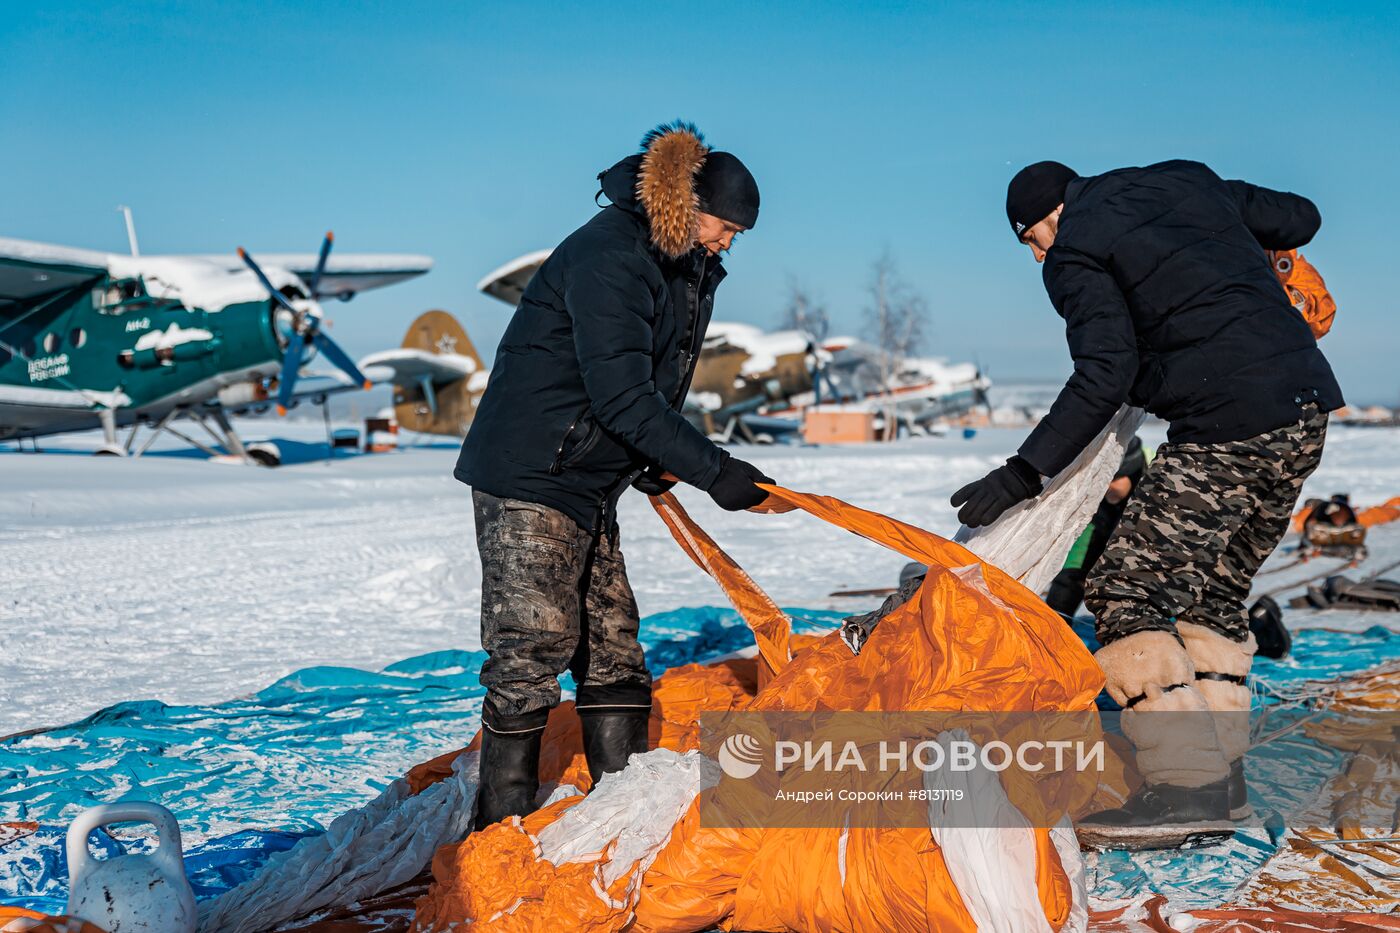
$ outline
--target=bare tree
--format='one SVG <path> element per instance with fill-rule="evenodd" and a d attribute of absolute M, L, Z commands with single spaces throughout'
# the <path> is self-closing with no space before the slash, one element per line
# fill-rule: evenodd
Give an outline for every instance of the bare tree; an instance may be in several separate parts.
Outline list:
<path fill-rule="evenodd" d="M 798 331 L 806 335 L 818 344 L 825 340 L 830 328 L 829 314 L 824 304 L 814 298 L 808 290 L 795 278 L 790 278 L 788 286 L 788 297 L 779 325 L 781 329 Z"/>
<path fill-rule="evenodd" d="M 867 338 L 880 352 L 881 379 L 888 388 L 908 357 L 919 351 L 926 334 L 929 315 L 927 302 L 901 278 L 892 257 L 887 252 L 874 262 L 869 287 L 869 304 L 866 309 L 865 320 Z"/>

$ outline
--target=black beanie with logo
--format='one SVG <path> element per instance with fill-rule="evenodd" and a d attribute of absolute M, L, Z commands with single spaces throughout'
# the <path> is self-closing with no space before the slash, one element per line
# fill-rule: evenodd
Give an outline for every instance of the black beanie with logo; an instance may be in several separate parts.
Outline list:
<path fill-rule="evenodd" d="M 1062 162 L 1043 161 L 1026 166 L 1014 176 L 1008 187 L 1006 205 L 1008 219 L 1018 242 L 1026 230 L 1048 217 L 1063 202 L 1068 183 L 1079 176 Z"/>

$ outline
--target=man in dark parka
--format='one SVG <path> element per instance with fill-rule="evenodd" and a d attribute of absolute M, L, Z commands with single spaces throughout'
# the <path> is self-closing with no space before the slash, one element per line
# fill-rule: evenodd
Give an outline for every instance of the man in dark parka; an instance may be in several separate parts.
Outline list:
<path fill-rule="evenodd" d="M 638 613 L 620 552 L 615 503 L 630 485 L 654 495 L 680 480 L 706 491 L 725 510 L 751 509 L 767 497 L 755 482 L 772 482 L 758 470 L 719 448 L 680 414 L 724 271 L 720 255 L 757 220 L 759 197 L 755 180 L 738 158 L 709 148 L 694 126 L 678 122 L 651 131 L 638 152 L 598 176 L 609 204 L 559 245 L 531 279 L 499 346 L 491 376 L 453 474 L 473 489 L 477 537 L 483 568 L 482 622 L 484 709 L 476 826 L 534 810 L 541 739 L 548 713 L 560 701 L 559 675 L 568 670 L 574 678 L 587 760 L 594 781 L 625 766 L 629 754 L 646 750 L 652 684 L 638 639 Z"/>
<path fill-rule="evenodd" d="M 1047 415 L 1006 464 L 953 495 L 965 525 L 988 525 L 1010 507 L 1041 492 L 1042 479 L 1064 470 L 1098 435 L 1125 401 L 1143 407 L 1169 422 L 1169 433 L 1088 580 L 1084 604 L 1094 614 L 1108 692 L 1124 707 L 1122 731 L 1134 741 L 1146 785 L 1118 808 L 1079 821 L 1080 840 L 1132 846 L 1177 845 L 1202 832 L 1229 831 L 1228 818 L 1248 814 L 1242 757 L 1248 746 L 1249 670 L 1255 647 L 1244 606 L 1254 575 L 1285 533 L 1302 484 L 1319 463 L 1329 413 L 1344 404 L 1336 380 L 1307 325 L 1279 284 L 1265 251 L 1295 249 L 1311 241 L 1321 223 L 1318 209 L 1304 197 L 1222 178 L 1202 163 L 1178 160 L 1082 178 L 1061 163 L 1040 162 L 1021 170 L 1008 187 L 1007 214 L 1014 233 L 1042 263 L 1045 288 L 1064 323 L 1075 370 Z"/>

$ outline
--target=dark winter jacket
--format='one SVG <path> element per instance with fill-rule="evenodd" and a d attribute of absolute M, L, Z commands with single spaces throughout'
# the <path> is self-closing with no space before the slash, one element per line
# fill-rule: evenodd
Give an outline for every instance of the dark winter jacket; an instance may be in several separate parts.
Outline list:
<path fill-rule="evenodd" d="M 1340 389 L 1307 324 L 1292 307 L 1270 266 L 1264 250 L 1288 250 L 1308 243 L 1321 225 L 1317 208 L 1306 198 L 1220 178 L 1203 163 L 1175 161 L 1072 180 L 1067 191 L 1055 241 L 1045 257 L 1042 277 L 1053 304 L 1064 320 L 1075 371 L 1048 413 L 1022 445 L 1019 454 L 1044 475 L 1054 476 L 1091 442 L 1125 400 L 1168 420 L 1170 442 L 1220 443 L 1249 438 L 1300 420 L 1303 406 L 1313 404 L 1328 412 L 1343 405 Z"/>
<path fill-rule="evenodd" d="M 587 529 L 605 529 L 617 498 L 640 471 L 654 464 L 703 490 L 711 487 L 726 455 L 679 413 L 712 312 L 714 291 L 725 274 L 719 259 L 693 247 L 692 164 L 706 153 L 699 139 L 681 130 L 650 140 L 647 152 L 624 159 L 600 176 L 603 193 L 612 203 L 561 243 L 531 279 L 501 341 L 488 384 L 462 448 L 454 476 L 474 488 L 498 497 L 523 499 L 561 510 Z"/>

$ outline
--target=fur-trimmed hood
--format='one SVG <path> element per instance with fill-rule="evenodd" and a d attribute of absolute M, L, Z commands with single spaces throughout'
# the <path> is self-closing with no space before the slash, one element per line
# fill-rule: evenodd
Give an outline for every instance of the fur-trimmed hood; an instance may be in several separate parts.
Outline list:
<path fill-rule="evenodd" d="M 501 339 L 490 383 L 480 402 L 453 475 L 482 493 L 538 503 L 561 511 L 584 529 L 611 529 L 617 500 L 642 472 L 657 463 L 696 489 L 709 489 L 717 480 L 727 455 L 680 414 L 714 310 L 715 293 L 726 274 L 722 259 L 697 246 L 694 226 L 699 210 L 712 207 L 708 174 L 716 168 L 718 153 L 709 153 L 691 128 L 666 128 L 646 140 L 645 151 L 626 158 L 600 176 L 602 191 L 612 202 L 563 239 L 529 281 Z"/>
<path fill-rule="evenodd" d="M 678 121 L 655 128 L 643 138 L 641 153 L 627 157 L 599 176 L 603 194 L 620 207 L 641 212 L 647 219 L 652 244 L 666 257 L 676 259 L 694 250 L 697 239 L 697 215 L 699 208 L 696 178 L 710 150 L 698 129 L 693 124 Z"/>

